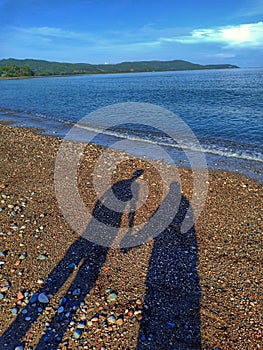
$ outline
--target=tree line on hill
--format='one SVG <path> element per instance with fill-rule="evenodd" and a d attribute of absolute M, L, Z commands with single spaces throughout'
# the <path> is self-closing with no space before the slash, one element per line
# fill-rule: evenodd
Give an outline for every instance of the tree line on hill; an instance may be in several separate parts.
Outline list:
<path fill-rule="evenodd" d="M 231 64 L 205 65 L 195 64 L 190 62 L 181 60 L 165 61 L 151 61 L 129 62 L 124 62 L 116 64 L 98 64 L 96 65 L 84 63 L 68 63 L 52 62 L 41 60 L 26 59 L 22 60 L 14 59 L 2 59 L 0 62 L 0 76 L 5 77 L 34 76 L 70 75 L 84 74 L 113 73 L 143 72 L 166 71 L 195 70 L 212 69 L 216 69 L 239 68 L 236 66 Z"/>
<path fill-rule="evenodd" d="M 23 66 L 19 67 L 15 65 L 9 65 L 11 66 L 4 65 L 6 66 L 0 66 L 0 76 L 5 77 L 10 77 L 33 76 L 34 74 L 32 70 L 27 66 Z"/>

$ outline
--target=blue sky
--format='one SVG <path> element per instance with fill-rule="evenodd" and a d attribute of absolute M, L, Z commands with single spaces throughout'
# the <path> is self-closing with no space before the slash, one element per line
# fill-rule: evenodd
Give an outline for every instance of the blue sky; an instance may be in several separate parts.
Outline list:
<path fill-rule="evenodd" d="M 66 62 L 115 63 L 124 61 L 147 60 L 163 60 L 182 59 L 202 64 L 215 63 L 232 63 L 243 67 L 252 66 L 263 66 L 263 0 L 129 0 L 41 0 L 0 0 L 0 58 L 34 58 Z"/>

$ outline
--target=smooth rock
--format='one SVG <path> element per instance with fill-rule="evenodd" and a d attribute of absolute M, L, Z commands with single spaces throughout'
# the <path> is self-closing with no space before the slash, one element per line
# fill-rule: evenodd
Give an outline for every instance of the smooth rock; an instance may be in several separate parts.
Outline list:
<path fill-rule="evenodd" d="M 109 324 L 114 324 L 116 321 L 116 317 L 112 315 L 110 315 L 107 319 L 107 320 Z"/>
<path fill-rule="evenodd" d="M 124 318 L 119 318 L 116 320 L 116 324 L 119 326 L 122 326 L 124 322 L 123 319 Z"/>
<path fill-rule="evenodd" d="M 77 326 L 77 329 L 84 329 L 85 328 L 85 324 L 81 323 L 80 322 Z"/>
<path fill-rule="evenodd" d="M 22 254 L 21 254 L 19 258 L 19 260 L 23 260 L 27 258 L 27 253 L 26 252 Z"/>
<path fill-rule="evenodd" d="M 114 292 L 110 294 L 109 295 L 107 298 L 107 302 L 115 302 L 117 299 L 117 294 Z"/>
<path fill-rule="evenodd" d="M 12 314 L 15 315 L 18 313 L 18 309 L 16 308 L 12 308 L 11 311 Z"/>
<path fill-rule="evenodd" d="M 0 257 L 6 257 L 8 253 L 8 250 L 1 252 L 0 253 Z"/>
<path fill-rule="evenodd" d="M 79 288 L 77 289 L 75 289 L 72 294 L 72 295 L 77 296 L 81 294 L 81 292 Z"/>
<path fill-rule="evenodd" d="M 17 300 L 21 300 L 24 299 L 24 295 L 21 291 L 19 292 L 18 292 L 17 296 Z"/>
<path fill-rule="evenodd" d="M 62 313 L 64 311 L 64 307 L 62 306 L 60 306 L 57 311 L 58 313 Z"/>
<path fill-rule="evenodd" d="M 81 330 L 77 329 L 76 331 L 75 329 L 73 336 L 75 339 L 79 339 L 80 338 L 82 333 Z"/>
<path fill-rule="evenodd" d="M 67 299 L 66 297 L 62 297 L 61 299 L 61 303 L 64 304 L 66 303 Z"/>
<path fill-rule="evenodd" d="M 38 294 L 36 293 L 32 295 L 29 300 L 29 303 L 33 304 L 37 302 L 38 298 Z"/>
<path fill-rule="evenodd" d="M 71 263 L 70 265 L 69 263 L 69 268 L 74 268 L 75 269 L 77 267 L 75 263 Z"/>
<path fill-rule="evenodd" d="M 41 254 L 36 258 L 39 260 L 45 260 L 48 256 L 45 254 Z"/>
<path fill-rule="evenodd" d="M 10 282 L 9 284 L 8 280 L 4 279 L 5 280 L 0 281 L 0 291 L 1 293 L 5 293 L 10 287 Z"/>
<path fill-rule="evenodd" d="M 41 303 L 49 303 L 49 299 L 45 293 L 42 293 L 38 295 L 38 301 Z"/>

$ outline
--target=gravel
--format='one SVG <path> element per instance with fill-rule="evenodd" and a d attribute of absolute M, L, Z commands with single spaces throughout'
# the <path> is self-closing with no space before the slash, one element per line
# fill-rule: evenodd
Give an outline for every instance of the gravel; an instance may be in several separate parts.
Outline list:
<path fill-rule="evenodd" d="M 54 168 L 56 155 L 62 140 L 41 135 L 31 130 L 0 125 L 1 138 L 0 145 L 0 238 L 1 242 L 0 297 L 0 331 L 4 336 L 0 339 L 1 350 L 58 349 L 117 349 L 205 349 L 262 349 L 263 274 L 262 269 L 263 244 L 262 239 L 262 185 L 240 175 L 221 171 L 211 171 L 209 175 L 209 189 L 205 206 L 194 230 L 182 237 L 175 233 L 177 223 L 157 239 L 149 241 L 141 246 L 125 250 L 104 248 L 80 238 L 67 224 L 57 204 L 54 186 Z M 153 197 L 158 201 L 164 188 L 153 166 L 145 161 L 127 157 L 126 161 L 119 165 L 113 177 L 114 182 L 130 176 L 136 169 L 144 169 L 143 179 L 149 183 L 151 188 L 149 199 L 134 221 L 145 222 L 154 212 L 156 205 L 150 202 Z M 91 144 L 79 165 L 79 192 L 88 209 L 92 208 L 96 201 L 96 193 L 91 185 L 94 164 L 104 149 Z M 186 169 L 179 169 L 183 195 L 187 200 L 191 198 L 192 173 Z M 128 217 L 123 217 L 122 224 L 128 226 Z M 109 158 L 116 158 L 116 152 L 110 151 Z"/>

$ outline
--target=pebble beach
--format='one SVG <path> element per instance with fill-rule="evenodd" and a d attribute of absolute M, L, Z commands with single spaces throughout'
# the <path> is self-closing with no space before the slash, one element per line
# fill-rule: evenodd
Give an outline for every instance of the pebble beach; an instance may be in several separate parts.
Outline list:
<path fill-rule="evenodd" d="M 204 207 L 190 235 L 179 239 L 173 230 L 170 238 L 149 239 L 145 244 L 127 249 L 101 247 L 87 241 L 74 232 L 64 218 L 57 202 L 54 184 L 54 172 L 56 156 L 62 141 L 58 138 L 39 134 L 37 130 L 13 127 L 3 123 L 0 126 L 0 291 L 0 350 L 55 349 L 125 350 L 142 349 L 160 350 L 165 349 L 202 349 L 206 350 L 263 349 L 263 283 L 262 260 L 263 253 L 262 224 L 262 185 L 242 175 L 224 171 L 209 171 L 209 187 Z M 79 175 L 80 194 L 88 207 L 93 208 L 97 199 L 91 185 L 91 175 L 97 160 L 103 151 L 102 147 L 91 145 L 80 166 Z M 157 197 L 162 190 L 158 175 L 146 161 L 129 157 L 115 174 L 114 182 L 131 175 L 137 168 L 144 169 L 144 179 L 154 187 L 152 195 Z M 192 175 L 190 170 L 179 168 L 183 195 L 186 201 L 191 201 Z M 146 220 L 156 209 L 149 203 L 136 220 Z M 180 247 L 183 258 L 175 265 L 176 245 Z M 183 265 L 191 260 L 191 271 Z M 114 158 L 117 151 L 112 150 L 110 157 Z M 123 217 L 122 226 L 129 219 Z"/>

